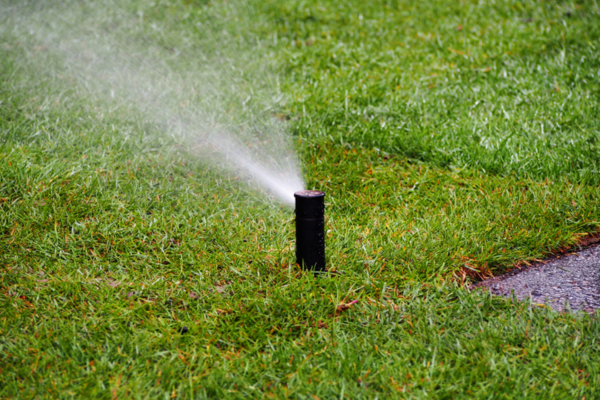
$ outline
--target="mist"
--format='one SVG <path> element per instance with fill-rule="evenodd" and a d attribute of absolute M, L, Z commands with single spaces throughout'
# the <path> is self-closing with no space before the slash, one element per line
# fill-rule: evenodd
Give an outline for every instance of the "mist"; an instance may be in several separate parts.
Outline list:
<path fill-rule="evenodd" d="M 298 160 L 287 123 L 276 115 L 284 99 L 278 89 L 277 75 L 261 53 L 264 49 L 258 39 L 249 33 L 248 16 L 253 10 L 240 2 L 220 3 L 188 8 L 189 12 L 182 20 L 173 20 L 169 15 L 169 6 L 132 0 L 118 2 L 109 0 L 89 1 L 38 1 L 0 2 L 0 22 L 3 36 L 10 36 L 25 49 L 22 62 L 34 65 L 42 74 L 67 76 L 79 95 L 91 99 L 100 106 L 137 114 L 143 121 L 152 125 L 156 134 L 168 134 L 184 145 L 187 150 L 215 169 L 247 182 L 249 187 L 266 191 L 283 204 L 294 205 L 293 193 L 304 188 Z M 39 52 L 45 53 L 40 63 Z"/>

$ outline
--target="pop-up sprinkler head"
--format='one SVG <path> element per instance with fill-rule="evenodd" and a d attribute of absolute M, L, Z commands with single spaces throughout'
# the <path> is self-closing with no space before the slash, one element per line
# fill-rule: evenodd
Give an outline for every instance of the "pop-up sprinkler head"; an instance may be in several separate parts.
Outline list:
<path fill-rule="evenodd" d="M 296 205 L 295 213 L 296 217 L 296 256 L 297 262 L 302 269 L 308 269 L 317 272 L 325 271 L 325 248 L 324 199 L 325 193 L 320 191 L 312 190 L 303 190 L 295 193 Z"/>

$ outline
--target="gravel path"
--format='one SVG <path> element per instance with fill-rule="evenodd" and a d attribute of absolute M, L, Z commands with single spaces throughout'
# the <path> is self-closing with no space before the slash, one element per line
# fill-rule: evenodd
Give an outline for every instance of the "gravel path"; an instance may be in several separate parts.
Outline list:
<path fill-rule="evenodd" d="M 515 270 L 503 275 L 475 284 L 474 287 L 486 287 L 492 294 L 510 297 L 513 291 L 519 300 L 523 300 L 531 296 L 533 303 L 544 303 L 559 311 L 569 310 L 574 311 L 583 311 L 591 313 L 600 308 L 600 246 L 596 245 L 572 254 L 554 258 L 543 262 L 537 263 L 523 270 Z"/>

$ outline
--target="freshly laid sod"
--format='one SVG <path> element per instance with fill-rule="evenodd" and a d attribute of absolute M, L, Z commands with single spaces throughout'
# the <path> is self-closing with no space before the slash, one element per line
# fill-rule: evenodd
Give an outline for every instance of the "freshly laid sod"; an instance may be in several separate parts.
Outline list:
<path fill-rule="evenodd" d="M 466 288 L 469 282 L 500 273 L 569 246 L 599 229 L 600 7 L 594 2 L 422 2 L 283 1 L 253 3 L 248 22 L 259 53 L 279 67 L 279 86 L 286 100 L 275 115 L 287 119 L 297 144 L 307 187 L 327 192 L 327 255 L 330 272 L 318 279 L 294 265 L 294 210 L 211 168 L 180 143 L 151 124 L 82 95 L 61 77 L 34 72 L 44 66 L 19 64 L 27 51 L 8 33 L 0 31 L 0 333 L 0 398 L 269 398 L 328 399 L 350 398 L 595 398 L 600 396 L 600 321 L 597 316 L 560 314 L 540 305 L 516 302 Z M 130 7 L 151 10 L 150 21 L 193 38 L 194 25 L 221 3 L 188 2 L 158 3 L 136 0 Z M 233 29 L 237 21 L 216 21 Z"/>

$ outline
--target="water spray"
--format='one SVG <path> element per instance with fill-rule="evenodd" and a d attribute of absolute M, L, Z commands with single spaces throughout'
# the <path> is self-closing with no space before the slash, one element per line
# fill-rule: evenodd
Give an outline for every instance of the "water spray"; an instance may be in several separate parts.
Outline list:
<path fill-rule="evenodd" d="M 142 140 L 144 151 L 154 151 L 165 145 L 199 159 L 207 166 L 274 195 L 274 199 L 290 206 L 294 204 L 293 193 L 305 187 L 292 136 L 286 123 L 274 117 L 272 111 L 279 107 L 282 96 L 279 91 L 275 72 L 267 60 L 267 55 L 254 46 L 253 28 L 244 24 L 257 21 L 243 17 L 249 9 L 246 2 L 235 0 L 204 7 L 201 13 L 194 13 L 193 33 L 162 18 L 143 14 L 146 8 L 156 6 L 133 0 L 66 0 L 41 2 L 34 0 L 0 1 L 0 45 L 13 42 L 15 48 L 45 50 L 21 52 L 14 65 L 21 63 L 41 78 L 54 83 L 30 87 L 55 87 L 54 82 L 76 90 L 77 96 L 90 97 L 102 121 L 105 115 L 127 115 L 132 122 L 135 140 Z M 121 135 L 120 131 L 114 138 L 115 142 L 129 140 L 129 133 Z M 64 96 L 60 94 L 41 92 L 38 96 Z M 235 25 L 223 24 L 226 19 L 238 21 Z M 132 10 L 137 10 L 138 19 L 132 15 Z"/>
<path fill-rule="evenodd" d="M 297 264 L 303 269 L 319 272 L 324 272 L 326 267 L 325 256 L 325 229 L 324 216 L 325 206 L 324 201 L 325 193 L 317 190 L 303 190 L 294 193 L 296 207 L 295 211 L 296 219 L 296 254 Z"/>

